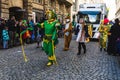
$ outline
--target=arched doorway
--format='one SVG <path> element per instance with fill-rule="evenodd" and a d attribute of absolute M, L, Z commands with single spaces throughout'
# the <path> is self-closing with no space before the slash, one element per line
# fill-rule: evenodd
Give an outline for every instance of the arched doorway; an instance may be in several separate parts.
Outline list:
<path fill-rule="evenodd" d="M 20 20 L 24 18 L 24 10 L 19 7 L 10 7 L 9 10 L 9 18 L 12 18 L 10 17 L 15 16 L 16 20 Z"/>

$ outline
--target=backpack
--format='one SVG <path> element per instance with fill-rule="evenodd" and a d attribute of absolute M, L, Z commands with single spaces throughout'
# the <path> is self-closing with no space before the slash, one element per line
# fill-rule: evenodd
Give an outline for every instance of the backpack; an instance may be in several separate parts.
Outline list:
<path fill-rule="evenodd" d="M 79 26 L 79 23 L 75 29 L 75 35 L 77 35 L 78 34 L 80 25 Z"/>
<path fill-rule="evenodd" d="M 85 37 L 90 37 L 89 33 L 88 32 L 88 26 L 86 24 L 84 27 L 85 33 Z"/>

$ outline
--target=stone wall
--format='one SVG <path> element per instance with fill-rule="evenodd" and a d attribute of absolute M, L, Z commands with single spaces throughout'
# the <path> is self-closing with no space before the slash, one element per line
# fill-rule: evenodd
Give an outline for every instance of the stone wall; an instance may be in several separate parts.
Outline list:
<path fill-rule="evenodd" d="M 45 4 L 43 1 L 43 4 L 40 4 L 36 2 L 33 2 L 33 0 L 1 0 L 1 8 L 0 6 L 1 10 L 1 15 L 0 16 L 2 17 L 9 18 L 9 8 L 14 7 L 18 7 L 24 10 L 25 10 L 24 15 L 25 19 L 29 19 L 32 18 L 32 13 L 33 9 L 41 10 L 44 11 L 49 8 L 53 8 L 55 11 L 59 16 L 59 17 L 63 17 L 68 13 L 70 13 L 70 9 L 72 4 L 68 2 L 70 1 L 68 0 L 63 0 L 65 1 L 57 0 L 53 0 L 55 1 L 51 4 L 55 4 L 53 5 L 55 6 L 51 5 L 50 4 L 48 0 L 45 0 Z M 67 5 L 66 3 L 67 1 Z"/>

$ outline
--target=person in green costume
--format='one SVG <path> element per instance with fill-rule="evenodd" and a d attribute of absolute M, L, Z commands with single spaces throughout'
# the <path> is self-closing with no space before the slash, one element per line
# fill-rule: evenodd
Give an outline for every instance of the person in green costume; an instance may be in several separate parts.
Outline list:
<path fill-rule="evenodd" d="M 54 62 L 55 63 L 57 64 L 55 54 L 55 46 L 58 42 L 57 33 L 57 27 L 59 24 L 58 25 L 58 20 L 56 20 L 56 14 L 51 10 L 47 10 L 46 13 L 47 20 L 46 20 L 42 23 L 41 24 L 37 24 L 38 27 L 43 28 L 44 28 L 45 32 L 45 34 L 43 40 L 43 49 L 48 56 L 48 60 L 49 60 L 47 64 L 47 66 L 51 66 Z"/>

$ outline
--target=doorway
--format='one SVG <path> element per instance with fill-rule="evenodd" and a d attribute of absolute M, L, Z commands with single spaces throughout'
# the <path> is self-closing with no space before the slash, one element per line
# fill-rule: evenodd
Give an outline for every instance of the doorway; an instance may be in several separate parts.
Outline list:
<path fill-rule="evenodd" d="M 10 17 L 15 16 L 16 20 L 20 20 L 24 18 L 24 10 L 19 7 L 10 7 L 9 10 L 9 18 L 12 18 Z"/>

